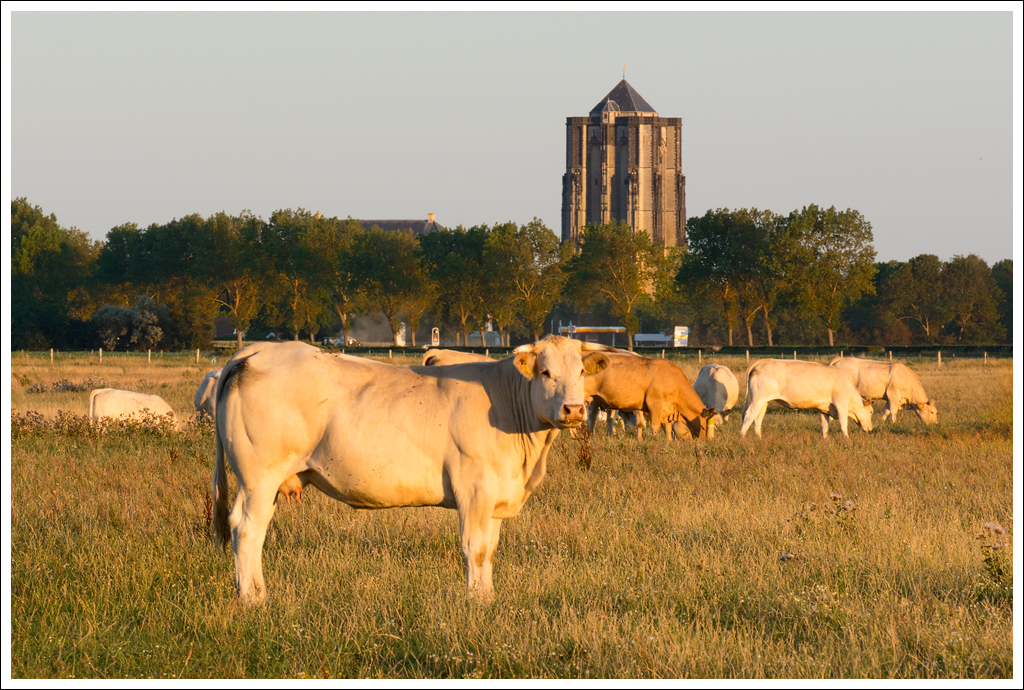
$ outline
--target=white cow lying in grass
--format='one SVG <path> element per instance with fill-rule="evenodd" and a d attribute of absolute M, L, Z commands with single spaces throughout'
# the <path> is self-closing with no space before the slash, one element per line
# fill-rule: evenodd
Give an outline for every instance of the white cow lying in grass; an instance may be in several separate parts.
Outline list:
<path fill-rule="evenodd" d="M 169 415 L 173 421 L 175 428 L 178 428 L 177 418 L 172 408 L 159 396 L 108 388 L 93 390 L 90 394 L 89 416 L 94 422 L 104 418 L 143 417 L 145 412 L 160 416 Z"/>
<path fill-rule="evenodd" d="M 836 368 L 812 362 L 785 360 L 761 360 L 751 367 L 747 375 L 747 387 L 742 426 L 740 433 L 742 438 L 753 423 L 757 437 L 761 438 L 761 425 L 769 402 L 777 401 L 789 409 L 809 409 L 818 410 L 821 416 L 822 436 L 827 438 L 829 417 L 839 420 L 843 435 L 848 437 L 848 418 L 852 418 L 866 432 L 870 432 L 872 427 L 870 402 L 865 403 L 848 377 Z"/>
<path fill-rule="evenodd" d="M 924 423 L 937 424 L 937 409 L 934 401 L 929 399 L 916 375 L 906 366 L 897 362 L 884 362 L 855 358 L 838 358 L 831 361 L 830 366 L 840 369 L 851 379 L 860 395 L 868 400 L 883 399 L 887 402 L 883 416 L 883 421 L 889 416 L 894 423 L 899 409 L 909 409 L 915 412 Z"/>

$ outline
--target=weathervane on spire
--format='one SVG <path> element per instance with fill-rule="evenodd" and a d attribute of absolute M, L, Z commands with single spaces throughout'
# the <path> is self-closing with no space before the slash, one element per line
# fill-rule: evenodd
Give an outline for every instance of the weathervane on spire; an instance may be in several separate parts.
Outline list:
<path fill-rule="evenodd" d="M 625 79 L 625 74 L 626 66 L 624 62 L 623 67 L 623 79 Z"/>

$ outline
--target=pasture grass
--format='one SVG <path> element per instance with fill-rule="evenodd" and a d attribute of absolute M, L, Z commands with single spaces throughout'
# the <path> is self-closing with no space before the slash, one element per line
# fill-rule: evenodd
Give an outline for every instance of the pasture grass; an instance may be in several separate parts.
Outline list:
<path fill-rule="evenodd" d="M 764 439 L 739 439 L 740 414 L 735 414 L 712 441 L 665 443 L 663 438 L 593 435 L 589 471 L 580 462 L 581 441 L 560 435 L 544 483 L 516 519 L 506 520 L 495 560 L 496 601 L 491 607 L 467 603 L 455 512 L 434 508 L 355 511 L 309 488 L 301 505 L 279 505 L 264 548 L 264 565 L 271 601 L 265 608 L 245 609 L 236 602 L 230 552 L 215 549 L 209 537 L 209 488 L 214 452 L 210 426 L 190 424 L 183 433 L 126 427 L 95 434 L 88 425 L 26 426 L 12 440 L 11 674 L 15 677 L 318 677 L 504 678 L 831 677 L 1003 678 L 1012 676 L 1012 361 L 918 363 L 908 360 L 939 407 L 939 425 L 926 427 L 910 412 L 866 435 L 851 423 L 851 437 L 822 439 L 817 415 L 772 408 L 763 423 Z M 52 392 L 54 382 L 102 378 L 109 386 L 158 393 L 186 420 L 197 384 L 217 364 L 168 358 L 152 364 L 106 357 L 102 366 L 85 356 L 58 362 L 13 359 L 17 411 L 87 413 L 88 392 Z M 719 358 L 742 380 L 744 358 Z M 688 358 L 680 362 L 692 381 L 700 367 Z M 46 385 L 47 393 L 25 393 L 32 384 Z M 1002 536 L 983 525 L 1000 523 Z"/>

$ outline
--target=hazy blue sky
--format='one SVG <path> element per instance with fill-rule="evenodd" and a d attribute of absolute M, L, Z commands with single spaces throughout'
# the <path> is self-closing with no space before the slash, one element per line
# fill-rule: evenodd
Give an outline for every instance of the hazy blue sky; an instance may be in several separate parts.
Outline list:
<path fill-rule="evenodd" d="M 627 80 L 662 116 L 683 118 L 682 162 L 690 217 L 717 207 L 758 207 L 784 213 L 811 203 L 857 209 L 872 223 L 879 260 L 976 253 L 991 263 L 1012 256 L 1013 160 L 1013 15 L 1009 12 L 964 13 L 886 12 L 840 13 L 12 13 L 11 191 L 100 239 L 116 224 L 165 222 L 190 213 L 251 210 L 266 218 L 274 209 L 302 207 L 329 215 L 375 218 L 421 218 L 431 211 L 444 226 L 540 219 L 560 232 L 561 177 L 565 170 L 565 117 L 585 115 L 621 79 L 624 62 Z"/>

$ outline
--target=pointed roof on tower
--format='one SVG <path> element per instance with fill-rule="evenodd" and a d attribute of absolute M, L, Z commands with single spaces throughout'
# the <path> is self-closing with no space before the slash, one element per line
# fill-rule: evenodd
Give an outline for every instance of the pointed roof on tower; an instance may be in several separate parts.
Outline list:
<path fill-rule="evenodd" d="M 657 113 L 638 92 L 623 78 L 590 112 L 591 116 L 598 115 L 607 110 L 623 112 L 642 112 Z"/>

